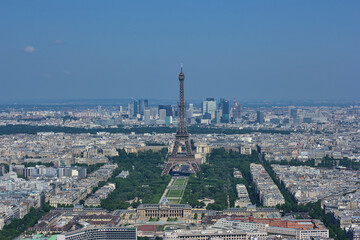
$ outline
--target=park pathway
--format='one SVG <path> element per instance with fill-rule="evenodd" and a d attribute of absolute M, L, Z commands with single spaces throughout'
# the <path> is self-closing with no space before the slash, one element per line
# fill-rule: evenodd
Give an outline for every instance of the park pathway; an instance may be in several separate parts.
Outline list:
<path fill-rule="evenodd" d="M 187 185 L 188 179 L 188 177 L 184 176 L 173 176 L 171 180 L 165 190 L 161 198 L 159 204 L 166 196 L 166 200 L 167 198 L 171 204 L 179 204 L 181 201 L 184 194 L 185 189 Z"/>

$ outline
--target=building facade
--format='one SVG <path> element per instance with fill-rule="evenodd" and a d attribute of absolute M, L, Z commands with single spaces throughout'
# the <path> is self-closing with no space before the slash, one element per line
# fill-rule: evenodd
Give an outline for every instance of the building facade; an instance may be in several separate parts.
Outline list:
<path fill-rule="evenodd" d="M 188 239 L 191 240 L 207 240 L 212 239 L 233 240 L 248 240 L 250 239 L 265 240 L 268 233 L 264 232 L 257 232 L 241 231 L 235 230 L 229 231 L 226 229 L 207 229 L 205 230 L 178 230 L 166 232 L 165 231 L 163 239 L 166 240 Z"/>
<path fill-rule="evenodd" d="M 88 239 L 97 240 L 136 240 L 137 238 L 137 232 L 136 228 L 132 228 L 112 227 L 102 227 L 100 228 L 90 228 L 79 230 L 68 232 L 64 234 L 58 235 L 57 238 L 59 240 L 90 240 Z"/>
<path fill-rule="evenodd" d="M 279 210 L 275 208 L 256 208 L 255 206 L 251 205 L 247 206 L 249 207 L 243 208 L 230 208 L 223 211 L 224 214 L 230 216 L 251 216 L 255 218 L 261 218 L 276 217 L 280 217 L 281 215 Z"/>
<path fill-rule="evenodd" d="M 191 206 L 187 204 L 141 204 L 137 209 L 137 214 L 141 219 L 152 218 L 183 218 L 181 219 L 187 218 L 191 218 L 192 210 Z"/>

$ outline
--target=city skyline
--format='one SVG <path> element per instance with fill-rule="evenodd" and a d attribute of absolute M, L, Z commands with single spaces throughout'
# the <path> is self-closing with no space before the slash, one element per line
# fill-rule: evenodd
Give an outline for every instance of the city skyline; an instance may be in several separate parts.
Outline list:
<path fill-rule="evenodd" d="M 160 240 L 249 239 L 360 240 L 360 133 L 360 27 L 360 2 L 327 0 L 313 1 L 222 1 L 210 0 L 173 2 L 163 0 L 141 1 L 22 1 L 0 1 L 0 67 L 0 240 L 76 240 L 149 239 Z"/>
<path fill-rule="evenodd" d="M 88 0 L 87 4 L 65 2 L 61 4 L 24 2 L 20 4 L 9 2 L 1 3 L 3 37 L 0 41 L 0 63 L 3 67 L 0 103 L 15 103 L 21 101 L 54 101 L 64 99 L 105 99 L 138 97 L 151 99 L 159 96 L 163 99 L 176 99 L 177 91 L 166 91 L 177 86 L 175 73 L 182 62 L 188 76 L 187 99 L 204 99 L 208 97 L 235 99 L 242 101 L 265 100 L 358 100 L 359 78 L 359 45 L 360 33 L 358 28 L 360 3 L 353 1 L 341 3 L 335 1 L 299 3 L 278 1 L 274 4 L 262 1 L 247 3 L 192 2 L 186 1 L 180 5 L 161 1 L 140 4 L 111 2 L 103 3 Z"/>

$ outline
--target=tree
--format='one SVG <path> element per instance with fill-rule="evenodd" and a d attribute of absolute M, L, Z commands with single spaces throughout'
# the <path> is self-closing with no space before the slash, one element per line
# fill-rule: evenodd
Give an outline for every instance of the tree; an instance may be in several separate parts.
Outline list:
<path fill-rule="evenodd" d="M 133 200 L 136 197 L 142 200 L 143 203 L 158 203 L 167 185 L 171 178 L 170 176 L 161 176 L 162 167 L 161 166 L 166 156 L 165 151 L 158 152 L 148 151 L 140 152 L 137 154 L 127 153 L 123 149 L 118 150 L 119 156 L 113 157 L 112 156 L 111 161 L 119 165 L 118 166 L 113 175 L 108 181 L 116 184 L 116 189 L 107 197 L 109 198 L 101 200 L 101 207 L 111 211 L 117 209 L 127 209 L 130 205 L 127 201 Z M 125 179 L 115 177 L 124 170 L 129 171 L 129 176 Z M 132 207 L 136 207 L 141 203 L 136 201 L 132 203 Z"/>

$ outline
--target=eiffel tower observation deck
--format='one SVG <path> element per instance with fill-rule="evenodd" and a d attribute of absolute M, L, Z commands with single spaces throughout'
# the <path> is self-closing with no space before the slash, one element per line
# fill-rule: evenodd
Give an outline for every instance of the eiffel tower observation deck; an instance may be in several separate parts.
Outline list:
<path fill-rule="evenodd" d="M 184 84 L 185 76 L 183 72 L 182 65 L 181 67 L 181 71 L 179 75 L 179 110 L 177 131 L 176 132 L 174 146 L 172 151 L 169 155 L 169 158 L 162 172 L 162 176 L 170 173 L 171 169 L 175 167 L 176 165 L 180 165 L 184 164 L 188 165 L 195 175 L 200 169 L 200 168 L 191 149 L 190 138 L 189 134 L 187 130 L 186 117 L 185 101 L 184 92 Z M 181 142 L 184 146 L 185 152 L 180 152 L 181 146 Z"/>

